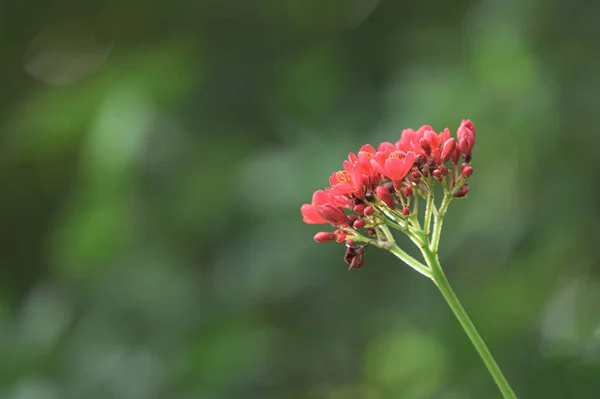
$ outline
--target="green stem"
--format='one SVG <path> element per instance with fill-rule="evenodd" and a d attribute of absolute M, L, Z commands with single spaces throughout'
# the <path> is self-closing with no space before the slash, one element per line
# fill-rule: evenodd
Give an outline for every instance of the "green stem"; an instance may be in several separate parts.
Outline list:
<path fill-rule="evenodd" d="M 445 193 L 442 203 L 434 219 L 434 223 L 431 240 L 430 249 L 437 255 L 441 232 L 443 222 L 443 218 L 451 199 L 451 194 Z"/>
<path fill-rule="evenodd" d="M 427 198 L 426 210 L 425 213 L 424 222 L 425 232 L 426 236 L 429 236 L 431 227 L 432 209 L 434 205 L 434 201 L 433 190 L 430 190 L 430 193 Z"/>
<path fill-rule="evenodd" d="M 431 279 L 431 270 L 420 262 L 412 257 L 404 251 L 396 244 L 393 236 L 389 229 L 383 225 L 378 226 L 385 236 L 387 240 L 387 244 L 386 248 L 405 263 L 414 269 L 418 272 Z"/>
<path fill-rule="evenodd" d="M 516 399 L 516 396 L 485 343 L 452 289 L 443 271 L 438 259 L 437 255 L 430 250 L 425 250 L 424 254 L 431 271 L 432 278 L 450 307 L 469 338 L 484 362 L 502 394 L 505 399 Z"/>

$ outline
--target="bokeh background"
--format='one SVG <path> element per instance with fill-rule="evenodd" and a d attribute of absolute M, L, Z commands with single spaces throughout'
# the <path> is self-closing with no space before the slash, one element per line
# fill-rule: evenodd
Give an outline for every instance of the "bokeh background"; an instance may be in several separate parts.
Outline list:
<path fill-rule="evenodd" d="M 327 0 L 70 1 L 0 0 L 0 399 L 130 399 L 311 398 L 342 399 L 499 398 L 491 378 L 434 286 L 384 251 L 370 250 L 363 269 L 347 273 L 341 244 L 314 244 L 312 237 L 319 227 L 302 224 L 299 209 L 348 155 L 362 144 L 396 140 L 403 128 L 425 125 L 455 130 L 463 117 L 474 120 L 478 134 L 469 199 L 452 204 L 442 236 L 441 260 L 455 289 L 521 398 L 600 398 L 600 312 L 598 135 L 600 95 L 600 2 L 553 0 L 459 1 Z"/>

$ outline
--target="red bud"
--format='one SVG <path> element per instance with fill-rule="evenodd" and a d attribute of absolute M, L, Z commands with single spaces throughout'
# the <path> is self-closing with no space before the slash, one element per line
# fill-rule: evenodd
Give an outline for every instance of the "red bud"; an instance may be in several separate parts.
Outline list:
<path fill-rule="evenodd" d="M 448 169 L 445 165 L 441 165 L 439 168 L 440 171 L 443 176 L 446 176 L 448 173 Z"/>
<path fill-rule="evenodd" d="M 358 230 L 359 229 L 363 228 L 366 224 L 364 220 L 358 219 L 353 223 L 353 227 Z"/>
<path fill-rule="evenodd" d="M 452 162 L 455 165 L 457 165 L 459 161 L 460 157 L 461 154 L 459 149 L 457 148 L 455 148 L 455 149 L 451 156 Z"/>
<path fill-rule="evenodd" d="M 339 233 L 337 236 L 336 242 L 340 243 L 346 240 L 346 234 L 342 233 Z"/>
<path fill-rule="evenodd" d="M 461 173 L 465 178 L 469 178 L 473 173 L 473 167 L 467 165 L 463 167 L 461 167 Z"/>
<path fill-rule="evenodd" d="M 333 241 L 337 238 L 336 234 L 329 232 L 319 232 L 314 236 L 314 240 L 321 243 L 324 242 Z"/>
<path fill-rule="evenodd" d="M 363 213 L 366 206 L 365 204 L 359 204 L 355 206 L 354 205 L 353 212 L 354 212 L 358 214 L 362 214 Z"/>
<path fill-rule="evenodd" d="M 434 178 L 438 179 L 440 178 L 442 174 L 440 170 L 438 169 L 434 169 L 436 170 L 433 170 L 432 174 Z"/>
<path fill-rule="evenodd" d="M 413 191 L 411 187 L 405 187 L 403 190 L 403 192 L 404 196 L 409 197 L 411 197 L 413 193 Z"/>
<path fill-rule="evenodd" d="M 340 206 L 329 204 L 324 204 L 317 208 L 318 213 L 326 220 L 330 223 L 334 225 L 341 225 L 347 223 L 348 218 L 344 211 Z"/>
<path fill-rule="evenodd" d="M 395 208 L 395 204 L 392 196 L 390 192 L 386 187 L 382 186 L 378 186 L 376 189 L 376 193 L 380 200 L 386 204 L 390 209 L 394 209 Z"/>
<path fill-rule="evenodd" d="M 427 156 L 429 156 L 431 153 L 432 148 L 431 147 L 431 143 L 428 139 L 424 138 L 421 138 L 419 143 L 421 147 Z"/>
<path fill-rule="evenodd" d="M 402 214 L 405 216 L 408 216 L 410 213 L 410 208 L 406 207 L 405 206 L 402 210 Z"/>
<path fill-rule="evenodd" d="M 442 163 L 444 163 L 448 161 L 452 155 L 456 147 L 456 141 L 454 138 L 450 138 L 443 143 L 442 150 L 441 159 Z"/>
<path fill-rule="evenodd" d="M 415 183 L 420 181 L 421 177 L 421 174 L 419 172 L 415 171 L 411 174 L 412 179 Z"/>
<path fill-rule="evenodd" d="M 466 156 L 471 154 L 472 149 L 475 143 L 476 132 L 475 128 L 473 124 L 470 120 L 463 120 L 460 126 L 457 131 L 458 149 L 459 147 L 460 152 Z"/>
<path fill-rule="evenodd" d="M 364 210 L 364 214 L 368 216 L 368 215 L 372 215 L 374 212 L 374 208 L 371 206 L 367 206 Z"/>

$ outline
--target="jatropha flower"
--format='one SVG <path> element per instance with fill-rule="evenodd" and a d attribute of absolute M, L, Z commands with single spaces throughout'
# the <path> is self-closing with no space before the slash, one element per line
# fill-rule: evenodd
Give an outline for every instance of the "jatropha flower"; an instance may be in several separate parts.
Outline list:
<path fill-rule="evenodd" d="M 452 290 L 439 262 L 438 249 L 444 215 L 451 201 L 458 198 L 465 198 L 470 190 L 467 181 L 473 174 L 471 163 L 476 134 L 476 130 L 471 120 L 463 120 L 457 130 L 455 139 L 448 128 L 438 133 L 428 124 L 416 130 L 405 129 L 396 143 L 384 142 L 376 147 L 365 145 L 356 153 L 350 153 L 347 160 L 343 161 L 342 169 L 331 174 L 328 188 L 314 192 L 311 204 L 305 204 L 300 208 L 305 222 L 311 224 L 328 224 L 333 227 L 327 231 L 318 232 L 313 238 L 318 242 L 334 241 L 347 244 L 344 260 L 352 270 L 363 266 L 367 246 L 374 246 L 388 250 L 408 265 L 434 282 L 442 294 L 484 361 L 504 397 L 517 399 L 488 349 Z M 421 251 L 425 264 L 409 255 L 397 245 L 390 228 L 406 234 Z M 419 215 L 419 199 L 426 203 L 423 217 Z M 440 205 L 436 204 L 435 191 L 442 193 Z"/>
<path fill-rule="evenodd" d="M 343 161 L 342 169 L 333 173 L 329 179 L 330 187 L 314 192 L 311 204 L 305 204 L 300 208 L 305 222 L 311 224 L 329 224 L 335 227 L 333 231 L 317 233 L 314 238 L 317 242 L 335 241 L 346 243 L 347 249 L 344 259 L 351 269 L 360 268 L 364 262 L 363 258 L 367 245 L 371 244 L 386 248 L 392 245 L 388 227 L 399 229 L 411 235 L 419 235 L 421 230 L 418 213 L 418 198 L 432 199 L 436 184 L 443 187 L 446 207 L 451 198 L 466 198 L 469 188 L 466 181 L 472 174 L 471 155 L 475 140 L 475 128 L 471 120 L 463 120 L 457 131 L 457 138 L 453 138 L 448 127 L 437 134 L 430 125 L 423 126 L 417 130 L 405 129 L 396 143 L 384 142 L 377 146 L 363 145 L 357 153 L 350 153 L 347 160 Z M 434 204 L 430 204 L 426 211 L 425 229 L 422 233 L 429 234 Z"/>

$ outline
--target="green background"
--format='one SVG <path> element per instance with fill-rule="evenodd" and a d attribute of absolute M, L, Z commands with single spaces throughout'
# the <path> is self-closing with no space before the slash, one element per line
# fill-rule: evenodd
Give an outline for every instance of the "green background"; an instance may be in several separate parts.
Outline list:
<path fill-rule="evenodd" d="M 0 399 L 130 399 L 311 398 L 344 399 L 495 398 L 500 396 L 485 368 L 434 286 L 388 253 L 370 248 L 364 268 L 347 273 L 341 244 L 315 244 L 311 237 L 321 228 L 302 224 L 299 208 L 361 144 L 397 140 L 402 129 L 427 124 L 455 131 L 463 117 L 473 119 L 478 131 L 469 199 L 453 203 L 446 218 L 440 252 L 448 277 L 520 398 L 600 398 L 600 287 L 598 231 L 600 192 L 598 173 L 600 81 L 600 2 L 553 0 L 460 1 L 326 0 L 81 1 L 0 0 Z"/>

